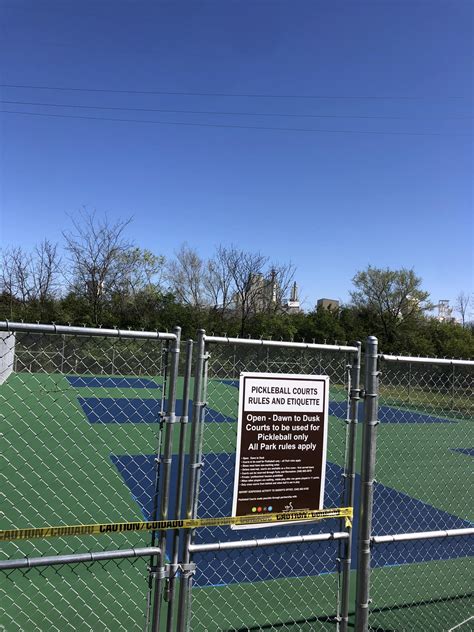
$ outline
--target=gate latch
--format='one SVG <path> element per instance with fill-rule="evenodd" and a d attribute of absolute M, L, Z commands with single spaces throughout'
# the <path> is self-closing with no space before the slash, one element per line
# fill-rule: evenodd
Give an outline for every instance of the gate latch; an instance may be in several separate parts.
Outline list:
<path fill-rule="evenodd" d="M 179 571 L 184 579 L 192 577 L 196 571 L 196 563 L 180 564 L 175 564 L 167 563 L 164 567 L 160 568 L 155 567 L 150 569 L 151 575 L 154 579 L 160 578 L 161 579 L 166 579 L 166 583 L 164 591 L 164 599 L 167 603 L 170 599 L 171 593 L 170 581 L 176 578 Z"/>
<path fill-rule="evenodd" d="M 191 577 L 195 574 L 196 570 L 196 564 L 191 562 L 191 563 L 184 564 L 180 564 L 179 567 L 182 575 L 184 579 Z"/>

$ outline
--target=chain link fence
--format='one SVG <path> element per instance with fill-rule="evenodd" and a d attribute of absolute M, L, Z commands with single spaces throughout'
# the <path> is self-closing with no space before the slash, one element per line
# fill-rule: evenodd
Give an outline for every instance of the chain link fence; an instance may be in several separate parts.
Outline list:
<path fill-rule="evenodd" d="M 185 360 L 179 365 L 179 332 L 172 334 L 0 323 L 0 417 L 2 448 L 0 459 L 0 530 L 183 517 L 226 517 L 232 513 L 240 374 L 250 372 L 290 375 L 328 375 L 330 382 L 325 507 L 354 506 L 358 501 L 355 469 L 360 359 L 360 348 L 207 337 L 202 332 L 198 340 L 195 371 L 191 379 L 192 342 L 188 342 Z M 151 533 L 137 531 L 0 542 L 0 630 L 129 630 L 219 632 L 254 630 L 348 630 L 350 579 L 355 572 L 357 554 L 351 555 L 351 530 L 340 520 L 332 519 L 309 525 L 297 524 L 241 531 L 224 527 L 200 528 L 195 531 Z M 472 583 L 473 528 L 472 477 L 474 398 L 473 362 L 377 355 L 375 338 L 367 343 L 360 512 L 357 612 L 357 632 L 430 630 L 463 632 L 474 629 Z"/>
<path fill-rule="evenodd" d="M 431 362 L 404 362 L 385 360 L 381 358 L 379 365 L 379 422 L 377 445 L 377 482 L 374 497 L 373 535 L 461 528 L 474 518 L 472 502 L 472 461 L 474 406 L 474 364 L 437 364 L 436 359 Z M 398 493 L 386 492 L 384 488 L 396 489 Z"/>
<path fill-rule="evenodd" d="M 368 604 L 368 630 L 378 631 L 387 629 L 399 632 L 413 630 L 447 631 L 453 629 L 463 632 L 474 629 L 474 605 L 472 588 L 474 541 L 472 493 L 473 479 L 474 362 L 389 356 L 380 355 L 378 359 L 378 426 L 371 436 L 372 449 L 366 453 L 366 464 L 374 458 L 373 504 L 371 538 L 370 600 Z M 358 630 L 364 630 L 361 610 Z M 369 414 L 365 421 L 372 425 L 372 419 Z M 359 564 L 359 575 L 364 572 Z"/>
<path fill-rule="evenodd" d="M 14 324 L 3 323 L 0 339 L 0 412 L 2 448 L 0 462 L 1 529 L 149 520 L 156 491 L 156 456 L 159 452 L 169 363 L 169 347 L 177 336 L 169 334 Z M 99 538 L 92 536 L 74 536 L 1 542 L 1 560 L 38 559 L 28 568 L 13 568 L 0 570 L 0 623 L 6 631 L 23 630 L 144 630 L 149 577 L 146 565 L 151 558 L 117 559 L 39 566 L 46 556 L 59 556 L 150 547 L 150 533 L 105 533 Z"/>
<path fill-rule="evenodd" d="M 348 621 L 341 624 L 341 563 L 348 534 L 340 520 L 333 519 L 310 525 L 290 525 L 241 531 L 222 527 L 204 528 L 197 530 L 192 548 L 196 571 L 193 579 L 191 619 L 189 628 L 194 632 L 246 630 L 285 630 L 344 629 Z M 287 374 L 328 375 L 330 381 L 327 467 L 324 507 L 344 507 L 348 464 L 348 443 L 354 441 L 354 434 L 348 435 L 349 405 L 351 367 L 357 354 L 356 347 L 337 347 L 258 341 L 219 339 L 206 336 L 202 366 L 203 380 L 202 399 L 205 403 L 197 461 L 202 463 L 197 483 L 198 497 L 195 514 L 199 518 L 232 515 L 240 374 L 244 372 Z M 325 542 L 315 540 L 290 544 L 285 540 L 293 536 L 319 535 L 340 533 Z M 215 550 L 215 543 L 225 543 L 224 550 Z M 269 538 L 274 539 L 271 547 L 264 541 Z M 258 546 L 248 538 L 258 539 Z"/>
<path fill-rule="evenodd" d="M 274 630 L 308 631 L 316 629 L 335 632 L 338 624 L 338 594 L 340 590 L 340 583 L 338 559 L 340 552 L 337 539 L 332 541 L 289 545 L 283 543 L 264 548 L 240 549 L 215 553 L 197 553 L 194 558 L 197 566 L 196 581 L 192 594 L 192 607 L 191 630 L 198 632 L 249 630 L 255 631 Z M 292 533 L 300 533 L 299 529 L 293 526 Z"/>
<path fill-rule="evenodd" d="M 149 553 L 147 558 L 125 559 L 112 559 L 105 561 L 79 562 L 51 567 L 34 567 L 27 569 L 1 570 L 2 591 L 2 625 L 5 632 L 14 631 L 53 630 L 59 632 L 67 630 L 71 632 L 97 630 L 143 630 L 144 626 Z"/>
<path fill-rule="evenodd" d="M 404 631 L 427 630 L 435 632 L 447 632 L 453 628 L 461 632 L 470 632 L 474 629 L 473 574 L 472 556 L 474 552 L 474 530 L 471 530 L 471 535 L 434 537 L 410 541 L 395 541 L 391 543 L 376 543 L 373 547 L 371 582 L 371 599 L 369 619 L 369 630 L 376 631 L 389 629 L 399 632 Z"/>

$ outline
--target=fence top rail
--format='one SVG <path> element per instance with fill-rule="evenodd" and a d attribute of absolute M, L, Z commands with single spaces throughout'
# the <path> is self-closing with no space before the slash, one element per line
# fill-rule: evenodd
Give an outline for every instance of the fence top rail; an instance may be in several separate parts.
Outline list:
<path fill-rule="evenodd" d="M 113 329 L 84 327 L 49 324 L 23 323 L 13 322 L 7 321 L 0 321 L 0 331 L 57 334 L 61 334 L 79 336 L 92 336 L 118 338 L 139 339 L 172 340 L 176 340 L 176 335 L 172 333 L 153 331 L 138 331 L 126 329 Z"/>
<path fill-rule="evenodd" d="M 239 338 L 235 338 L 223 336 L 211 336 L 205 335 L 204 338 L 206 343 L 228 344 L 232 345 L 253 346 L 276 347 L 302 349 L 306 349 L 326 351 L 332 351 L 354 353 L 358 353 L 358 347 L 345 345 L 332 345 L 311 343 L 269 340 L 263 339 Z"/>
<path fill-rule="evenodd" d="M 397 356 L 393 355 L 379 354 L 379 359 L 389 362 L 411 363 L 424 364 L 431 364 L 451 366 L 474 366 L 474 360 L 448 359 L 432 357 L 434 358 L 427 357 L 407 356 Z"/>

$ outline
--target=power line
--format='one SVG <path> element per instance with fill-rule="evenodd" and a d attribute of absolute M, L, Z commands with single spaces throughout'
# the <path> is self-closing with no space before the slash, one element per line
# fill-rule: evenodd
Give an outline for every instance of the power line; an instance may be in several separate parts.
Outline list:
<path fill-rule="evenodd" d="M 467 97 L 455 96 L 432 97 L 400 96 L 381 96 L 369 95 L 365 96 L 355 95 L 314 95 L 282 94 L 248 93 L 201 92 L 181 91 L 137 90 L 124 89 L 120 90 L 112 89 L 105 89 L 78 87 L 67 87 L 19 84 L 0 84 L 0 87 L 5 88 L 45 90 L 62 91 L 71 91 L 105 93 L 153 95 L 223 97 L 266 98 L 299 99 L 312 99 L 363 100 L 417 100 L 434 99 L 438 100 L 451 99 L 463 99 Z"/>
<path fill-rule="evenodd" d="M 322 133 L 355 134 L 410 136 L 467 136 L 468 134 L 457 133 L 447 134 L 443 133 L 417 132 L 370 131 L 354 130 L 334 130 L 307 128 L 294 128 L 262 126 L 252 126 L 238 125 L 183 122 L 175 122 L 152 120 L 134 119 L 99 117 L 29 112 L 20 111 L 0 110 L 1 113 L 44 117 L 74 119 L 120 122 L 181 126 L 216 128 L 241 129 L 279 131 Z"/>
<path fill-rule="evenodd" d="M 0 103 L 5 104 L 40 106 L 62 108 L 71 108 L 105 110 L 122 111 L 145 112 L 176 113 L 214 115 L 280 117 L 303 118 L 353 119 L 408 120 L 420 120 L 421 117 L 417 117 L 366 115 L 338 115 L 316 114 L 281 113 L 246 112 L 224 111 L 214 111 L 192 110 L 152 108 L 116 107 L 112 106 L 93 106 L 78 104 L 64 104 L 37 102 L 14 101 L 8 100 L 0 100 Z M 454 116 L 442 117 L 454 120 L 462 120 L 474 118 L 467 115 L 465 116 Z"/>

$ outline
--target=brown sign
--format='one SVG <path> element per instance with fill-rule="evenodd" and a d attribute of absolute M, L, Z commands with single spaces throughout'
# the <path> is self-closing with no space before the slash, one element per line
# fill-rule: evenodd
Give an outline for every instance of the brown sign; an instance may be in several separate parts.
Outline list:
<path fill-rule="evenodd" d="M 299 510 L 323 508 L 326 459 L 329 378 L 325 376 L 293 375 L 254 373 L 242 373 L 240 378 L 238 434 L 233 504 L 233 516 L 288 512 Z"/>

